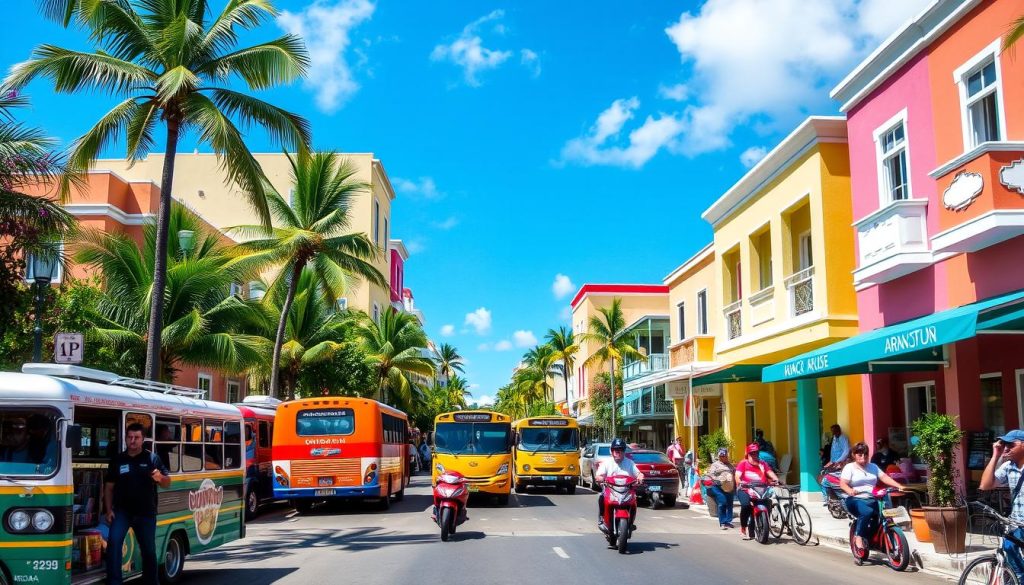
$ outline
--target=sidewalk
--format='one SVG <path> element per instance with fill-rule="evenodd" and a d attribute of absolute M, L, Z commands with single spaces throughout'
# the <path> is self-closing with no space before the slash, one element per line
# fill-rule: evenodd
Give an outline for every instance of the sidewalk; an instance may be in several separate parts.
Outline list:
<path fill-rule="evenodd" d="M 911 565 L 927 573 L 953 580 L 958 580 L 963 569 L 969 561 L 978 556 L 992 551 L 997 545 L 993 543 L 984 543 L 980 536 L 968 534 L 967 554 L 953 555 L 936 553 L 932 543 L 919 543 L 909 525 L 903 528 L 912 554 Z M 812 520 L 812 544 L 816 543 L 849 552 L 849 521 L 836 519 L 831 516 L 826 508 L 819 502 L 812 502 L 806 505 Z M 706 505 L 690 503 L 690 510 L 705 515 L 709 521 L 718 521 L 710 516 Z M 872 557 L 877 559 L 879 553 L 873 552 Z M 738 503 L 735 514 L 738 520 Z"/>

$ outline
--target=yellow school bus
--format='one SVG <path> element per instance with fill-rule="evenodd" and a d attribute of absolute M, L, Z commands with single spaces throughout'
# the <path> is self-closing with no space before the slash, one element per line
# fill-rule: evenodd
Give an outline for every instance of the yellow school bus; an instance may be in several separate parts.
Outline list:
<path fill-rule="evenodd" d="M 514 422 L 513 482 L 516 493 L 525 493 L 527 485 L 553 485 L 569 494 L 574 493 L 580 476 L 579 459 L 579 428 L 575 418 L 562 416 L 542 416 L 522 419 Z"/>
<path fill-rule="evenodd" d="M 447 471 L 456 471 L 465 476 L 471 492 L 480 492 L 496 496 L 500 505 L 508 504 L 511 488 L 511 420 L 509 416 L 495 412 L 474 410 L 444 413 L 435 418 L 433 442 L 433 462 L 432 481 L 435 485 L 438 477 Z"/>

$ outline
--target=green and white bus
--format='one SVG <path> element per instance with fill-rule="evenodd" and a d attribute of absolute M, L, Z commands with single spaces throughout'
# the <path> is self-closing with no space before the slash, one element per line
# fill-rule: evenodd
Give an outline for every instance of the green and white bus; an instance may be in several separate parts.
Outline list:
<path fill-rule="evenodd" d="M 133 423 L 141 423 L 147 435 L 145 448 L 159 455 L 171 470 L 171 487 L 158 490 L 157 550 L 161 581 L 171 584 L 180 578 L 186 555 L 204 551 L 245 536 L 243 518 L 245 458 L 242 415 L 235 406 L 203 400 L 199 390 L 127 378 L 82 367 L 53 364 L 25 364 L 22 373 L 0 372 L 0 585 L 93 583 L 105 581 L 105 535 L 101 505 L 105 472 L 110 458 L 123 449 L 124 428 Z M 125 579 L 141 574 L 142 561 L 132 532 L 123 546 Z"/>

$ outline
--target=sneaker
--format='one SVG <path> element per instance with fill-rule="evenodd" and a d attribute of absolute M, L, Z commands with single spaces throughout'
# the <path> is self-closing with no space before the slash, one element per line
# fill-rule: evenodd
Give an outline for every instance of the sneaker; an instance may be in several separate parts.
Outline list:
<path fill-rule="evenodd" d="M 740 530 L 741 535 L 743 538 L 747 538 L 747 532 L 746 527 L 741 527 Z"/>
<path fill-rule="evenodd" d="M 721 530 L 727 530 L 728 528 L 729 527 L 725 524 L 721 524 L 720 527 Z"/>
<path fill-rule="evenodd" d="M 728 522 L 724 524 L 725 527 L 729 529 L 734 529 L 735 527 L 732 522 Z"/>

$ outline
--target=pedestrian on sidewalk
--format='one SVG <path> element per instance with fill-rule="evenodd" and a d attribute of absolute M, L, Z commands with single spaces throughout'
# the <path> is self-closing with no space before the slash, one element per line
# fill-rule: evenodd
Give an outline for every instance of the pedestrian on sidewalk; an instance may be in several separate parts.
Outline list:
<path fill-rule="evenodd" d="M 717 461 L 711 464 L 704 477 L 704 481 L 707 488 L 706 492 L 710 497 L 714 498 L 718 506 L 718 517 L 721 529 L 735 528 L 732 523 L 734 512 L 733 508 L 735 484 L 734 479 L 736 468 L 729 460 L 727 448 L 720 448 L 717 453 Z"/>
<path fill-rule="evenodd" d="M 992 448 L 992 456 L 984 470 L 980 482 L 980 489 L 989 490 L 999 486 L 1011 486 L 1011 506 L 1010 519 L 1024 523 L 1024 496 L 1021 491 L 1024 484 L 1024 430 L 1016 429 L 998 438 Z M 1004 539 L 1002 545 L 1008 562 L 1019 578 L 1024 578 L 1024 560 L 1020 549 L 1008 539 Z M 1024 538 L 1024 529 L 1015 528 L 1013 534 L 1018 539 Z"/>
<path fill-rule="evenodd" d="M 685 459 L 686 455 L 682 443 L 682 437 L 676 437 L 666 450 L 666 454 L 669 459 L 674 465 L 678 471 L 681 485 L 681 493 L 686 494 L 686 480 L 685 476 L 686 466 Z"/>
<path fill-rule="evenodd" d="M 850 446 L 848 437 L 843 434 L 840 425 L 834 423 L 831 427 L 832 438 L 829 454 L 829 460 L 825 465 L 823 471 L 834 471 L 842 469 L 846 464 L 850 456 Z M 838 487 L 827 480 L 827 475 L 823 475 L 823 479 L 821 482 L 821 489 L 823 497 L 823 501 L 827 504 L 829 496 L 828 491 L 830 487 L 834 488 Z"/>

